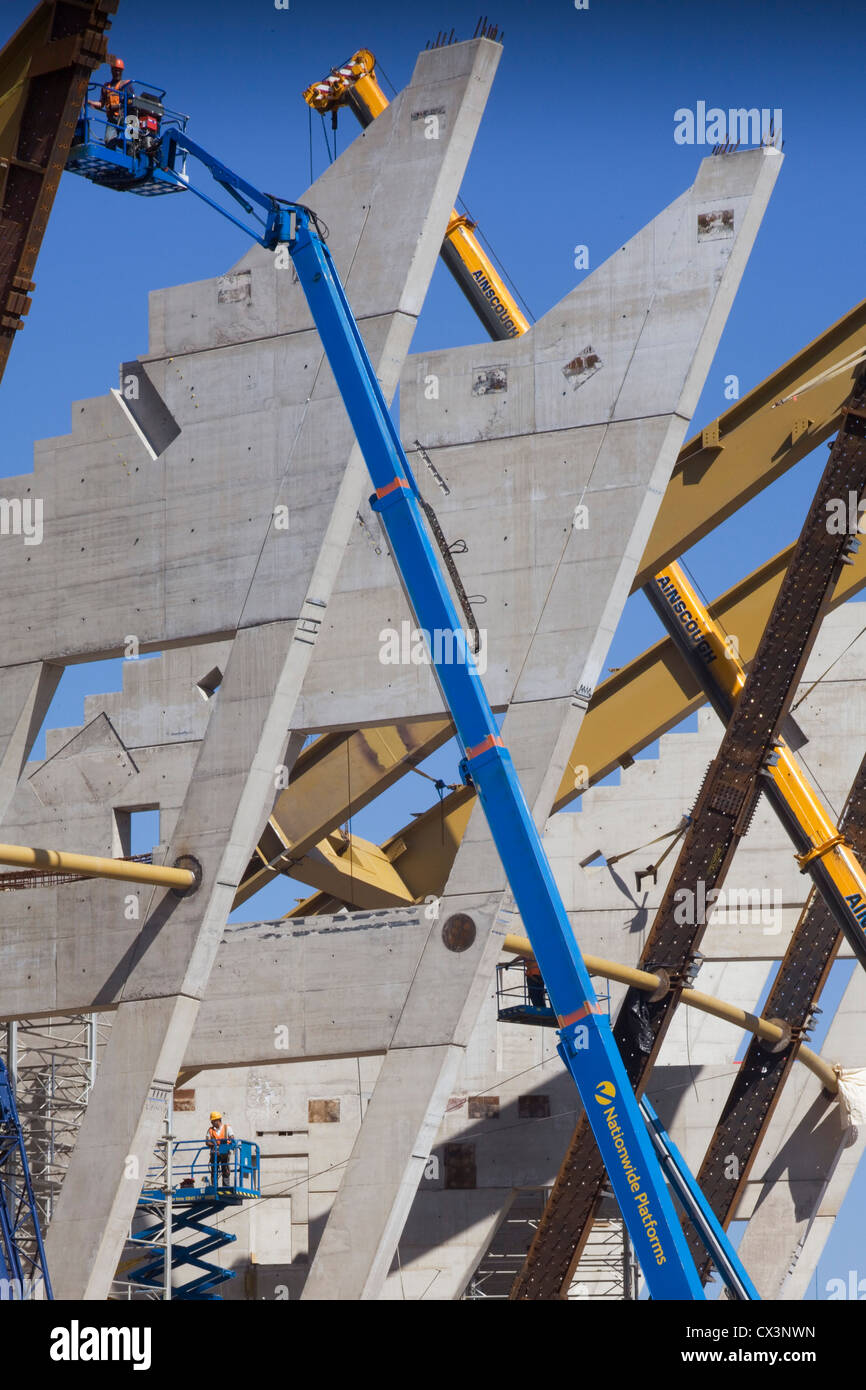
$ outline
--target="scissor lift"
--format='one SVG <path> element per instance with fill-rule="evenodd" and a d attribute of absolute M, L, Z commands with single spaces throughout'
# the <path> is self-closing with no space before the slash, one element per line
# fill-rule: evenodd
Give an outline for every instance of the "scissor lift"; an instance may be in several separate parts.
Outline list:
<path fill-rule="evenodd" d="M 260 1146 L 246 1141 L 220 1145 L 218 1153 L 201 1141 L 172 1141 L 170 1168 L 163 1158 L 148 1171 L 138 1202 L 138 1210 L 155 1218 L 152 1222 L 136 1229 L 129 1242 L 132 1246 L 157 1252 L 126 1274 L 131 1287 L 162 1292 L 165 1288 L 165 1256 L 166 1206 L 170 1203 L 171 1248 L 170 1271 L 200 1271 L 186 1282 L 172 1287 L 171 1299 L 192 1301 L 221 1299 L 214 1289 L 220 1284 L 235 1277 L 237 1272 L 213 1263 L 209 1257 L 236 1240 L 236 1235 L 209 1223 L 226 1210 L 260 1196 Z M 181 1243 L 178 1238 L 194 1231 L 200 1238 Z M 172 1175 L 167 1185 L 166 1172 Z"/>

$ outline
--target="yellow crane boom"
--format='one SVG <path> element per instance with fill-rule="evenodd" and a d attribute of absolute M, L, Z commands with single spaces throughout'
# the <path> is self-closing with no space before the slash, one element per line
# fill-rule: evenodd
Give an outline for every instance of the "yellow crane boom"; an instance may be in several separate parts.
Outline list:
<path fill-rule="evenodd" d="M 475 233 L 475 223 L 454 208 L 450 216 L 442 249 L 442 257 L 468 301 L 492 337 L 498 340 L 514 338 L 527 331 L 530 325 Z M 304 91 L 304 99 L 311 108 L 335 116 L 341 106 L 348 106 L 365 128 L 388 107 L 389 103 L 376 78 L 374 56 L 368 49 L 359 49 L 350 59 Z"/>
<path fill-rule="evenodd" d="M 866 965 L 866 874 L 854 852 L 834 822 L 791 747 L 780 734 L 772 764 L 765 769 L 772 800 L 793 839 L 802 847 L 796 855 L 801 871 L 811 875 L 861 962 Z M 734 641 L 714 620 L 678 562 L 671 562 L 644 590 L 695 671 L 712 704 L 726 723 L 747 678 Z"/>

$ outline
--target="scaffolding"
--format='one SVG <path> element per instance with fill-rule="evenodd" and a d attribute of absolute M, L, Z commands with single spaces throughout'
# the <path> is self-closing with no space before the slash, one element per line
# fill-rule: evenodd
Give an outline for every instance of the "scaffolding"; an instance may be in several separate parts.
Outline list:
<path fill-rule="evenodd" d="M 566 1295 L 569 1301 L 587 1299 L 609 1301 L 637 1300 L 639 1296 L 639 1270 L 628 1235 L 621 1217 L 596 1220 L 593 1224 L 585 1247 Z"/>
<path fill-rule="evenodd" d="M 35 1200 L 43 1233 L 49 1224 L 95 1080 L 99 1057 L 110 1032 L 111 1015 L 89 1013 L 37 1019 L 13 1020 L 0 1024 L 0 1044 L 16 1096 L 22 1134 L 30 1168 Z"/>

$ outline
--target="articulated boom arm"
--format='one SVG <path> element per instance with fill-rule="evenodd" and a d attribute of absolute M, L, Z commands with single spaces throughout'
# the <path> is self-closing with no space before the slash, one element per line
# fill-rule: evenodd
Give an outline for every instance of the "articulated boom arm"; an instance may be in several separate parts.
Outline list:
<path fill-rule="evenodd" d="M 280 243 L 292 243 L 295 235 L 295 211 L 292 205 L 260 191 L 219 161 L 180 130 L 169 129 L 160 142 L 153 176 L 186 188 L 268 249 L 275 249 Z M 259 226 L 260 230 L 243 221 L 192 183 L 186 172 L 186 155 L 195 158 L 206 167 L 214 178 Z M 261 208 L 267 214 L 264 219 L 255 215 L 254 206 Z"/>

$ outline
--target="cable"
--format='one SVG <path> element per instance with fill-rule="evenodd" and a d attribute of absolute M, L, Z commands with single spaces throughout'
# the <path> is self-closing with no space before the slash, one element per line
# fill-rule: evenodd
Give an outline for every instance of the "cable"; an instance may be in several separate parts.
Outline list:
<path fill-rule="evenodd" d="M 772 404 L 771 409 L 796 400 L 803 394 L 817 386 L 842 374 L 854 371 L 856 367 L 866 360 L 866 347 L 862 347 L 855 350 L 797 388 L 788 395 L 779 399 Z"/>
<path fill-rule="evenodd" d="M 391 91 L 392 95 L 396 97 L 398 95 L 397 90 L 384 70 L 381 64 L 377 61 L 376 66 L 376 70 L 384 79 Z"/>
<path fill-rule="evenodd" d="M 334 163 L 334 156 L 332 155 L 330 143 L 328 139 L 327 131 L 323 112 L 320 112 L 322 131 L 325 142 L 328 155 L 329 163 Z"/>
<path fill-rule="evenodd" d="M 347 801 L 348 817 L 346 823 L 348 827 L 349 845 L 348 849 L 350 868 L 350 901 L 354 903 L 354 853 L 351 841 L 352 809 L 351 784 L 351 766 L 350 739 L 345 740 L 347 764 Z M 360 1087 L 360 1063 L 359 1065 L 359 1089 Z"/>
<path fill-rule="evenodd" d="M 791 708 L 790 714 L 797 709 L 802 702 L 808 697 L 817 686 L 829 673 L 832 669 L 850 649 L 866 632 L 866 626 L 860 631 L 817 679 L 808 687 L 804 693 Z"/>
<path fill-rule="evenodd" d="M 676 562 L 680 565 L 692 583 L 708 612 L 711 613 L 712 603 L 705 590 L 698 580 L 695 574 L 683 558 L 679 557 Z M 719 628 L 727 639 L 733 635 L 727 630 L 721 618 L 717 615 L 712 615 L 712 620 Z"/>
<path fill-rule="evenodd" d="M 457 202 L 462 211 L 473 224 L 476 235 L 483 241 L 506 281 L 522 304 L 528 316 L 534 324 L 536 317 L 528 305 L 526 301 L 492 246 L 489 240 L 472 216 L 462 197 L 458 197 Z"/>

